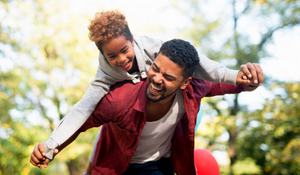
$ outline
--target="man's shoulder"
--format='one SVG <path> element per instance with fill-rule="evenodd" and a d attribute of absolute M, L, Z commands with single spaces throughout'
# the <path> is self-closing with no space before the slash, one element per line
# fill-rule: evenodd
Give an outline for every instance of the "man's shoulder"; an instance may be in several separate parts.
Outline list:
<path fill-rule="evenodd" d="M 200 87 L 198 86 L 205 87 L 209 87 L 209 83 L 211 83 L 205 80 L 194 78 L 192 78 L 191 84 L 193 88 Z"/>
<path fill-rule="evenodd" d="M 111 103 L 117 103 L 121 101 L 127 101 L 131 102 L 133 99 L 137 98 L 139 92 L 145 80 L 141 80 L 140 82 L 135 84 L 130 81 L 131 80 L 127 80 L 114 84 L 116 85 L 111 86 L 109 93 L 105 97 L 107 101 L 108 101 Z"/>
<path fill-rule="evenodd" d="M 193 78 L 190 84 L 192 89 L 193 94 L 196 95 L 205 96 L 205 95 L 210 89 L 210 82 L 206 81 L 201 79 Z"/>

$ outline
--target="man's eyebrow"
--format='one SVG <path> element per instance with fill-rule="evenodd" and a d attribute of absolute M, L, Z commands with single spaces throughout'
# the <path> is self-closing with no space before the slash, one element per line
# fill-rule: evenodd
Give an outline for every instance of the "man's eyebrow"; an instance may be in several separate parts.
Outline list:
<path fill-rule="evenodd" d="M 156 63 L 153 62 L 153 66 L 154 65 L 156 69 L 160 70 L 156 64 Z"/>
<path fill-rule="evenodd" d="M 162 74 L 170 79 L 175 80 L 176 80 L 176 77 L 173 76 L 169 74 L 166 73 Z M 157 66 L 155 62 L 153 62 L 153 66 L 158 70 L 160 70 L 158 66 Z"/>

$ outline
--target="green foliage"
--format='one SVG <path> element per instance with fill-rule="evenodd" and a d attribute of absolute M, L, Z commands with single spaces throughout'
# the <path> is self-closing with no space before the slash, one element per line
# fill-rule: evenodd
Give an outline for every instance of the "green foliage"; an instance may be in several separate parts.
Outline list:
<path fill-rule="evenodd" d="M 88 87 L 96 71 L 98 49 L 89 41 L 87 27 L 90 19 L 96 12 L 86 13 L 72 11 L 70 1 L 62 1 L 28 0 L 22 1 L 0 0 L 0 60 L 0 123 L 0 174 L 78 174 L 84 170 L 87 164 L 88 157 L 98 128 L 84 134 L 57 156 L 47 169 L 40 170 L 29 163 L 30 154 L 34 146 L 41 141 L 48 138 L 54 126 L 81 97 Z M 275 84 L 274 87 L 285 89 L 285 93 L 267 101 L 262 110 L 249 114 L 246 107 L 240 106 L 237 98 L 229 108 L 222 108 L 219 104 L 227 100 L 219 97 L 205 100 L 206 114 L 217 117 L 202 123 L 206 129 L 200 132 L 201 136 L 197 136 L 198 146 L 207 148 L 212 151 L 216 150 L 227 151 L 231 159 L 232 169 L 222 167 L 223 172 L 242 174 L 252 173 L 275 174 L 299 174 L 299 130 L 299 83 Z M 300 6 L 299 1 L 287 0 L 282 1 L 274 0 L 261 0 L 235 1 L 245 9 L 238 11 L 233 1 L 228 1 L 227 6 L 214 17 L 205 14 L 205 8 L 210 1 L 204 0 L 174 0 L 172 4 L 180 9 L 181 13 L 189 18 L 192 25 L 184 28 L 177 37 L 189 40 L 203 53 L 212 59 L 220 61 L 228 66 L 235 68 L 247 62 L 258 62 L 261 57 L 273 55 L 265 50 L 265 46 L 271 43 L 274 32 L 300 24 Z M 248 26 L 256 25 L 255 32 L 259 40 L 253 40 L 250 35 L 240 29 L 246 24 L 240 22 L 247 18 L 251 18 L 252 23 Z M 228 142 L 220 139 L 223 134 L 229 135 Z M 260 124 L 255 127 L 250 124 L 254 121 Z M 3 59 L 9 66 L 3 65 Z M 244 164 L 250 164 L 250 169 Z"/>
<path fill-rule="evenodd" d="M 233 170 L 234 174 L 239 175 L 244 174 L 242 175 L 251 174 L 262 174 L 262 172 L 259 166 L 255 164 L 255 162 L 254 160 L 250 158 L 246 158 L 245 160 L 238 160 L 233 166 Z"/>
<path fill-rule="evenodd" d="M 97 57 L 98 51 L 94 44 L 89 41 L 87 26 L 89 22 L 87 18 L 87 14 L 81 13 L 73 13 L 67 10 L 70 5 L 68 1 L 59 1 L 27 0 L 25 1 L 4 1 L 0 2 L 0 10 L 2 15 L 0 17 L 0 51 L 1 55 L 0 58 L 5 64 L 1 61 L 0 72 L 0 103 L 1 107 L 0 114 L 0 142 L 1 146 L 0 155 L 0 174 L 78 174 L 84 172 L 88 162 L 88 157 L 92 147 L 98 129 L 85 133 L 83 137 L 80 137 L 54 160 L 47 169 L 39 169 L 31 165 L 29 161 L 34 145 L 49 138 L 56 122 L 64 116 L 68 111 L 82 96 L 88 87 L 97 69 Z"/>
<path fill-rule="evenodd" d="M 266 46 L 272 43 L 273 34 L 277 31 L 293 27 L 300 24 L 300 5 L 299 1 L 258 0 L 236 1 L 220 1 L 224 7 L 220 10 L 211 9 L 207 10 L 207 7 L 213 7 L 218 1 L 213 1 L 202 0 L 198 1 L 192 0 L 184 1 L 173 0 L 173 4 L 185 15 L 190 19 L 192 25 L 184 28 L 180 34 L 180 37 L 189 39 L 203 54 L 214 60 L 220 61 L 229 67 L 239 69 L 240 65 L 250 62 L 258 63 L 261 58 L 266 57 L 272 57 L 272 53 L 268 52 Z M 223 173 L 233 174 L 247 174 L 247 169 L 240 168 L 238 173 L 236 168 L 242 163 L 251 158 L 254 167 L 258 167 L 260 173 L 274 173 L 285 174 L 292 171 L 295 175 L 299 173 L 295 164 L 299 162 L 292 161 L 293 157 L 288 155 L 283 164 L 280 152 L 287 149 L 286 147 L 293 139 L 297 139 L 298 135 L 292 134 L 299 122 L 288 115 L 280 112 L 280 118 L 286 118 L 286 121 L 277 121 L 277 125 L 271 124 L 261 125 L 248 131 L 248 127 L 255 122 L 262 123 L 252 116 L 248 115 L 247 107 L 240 105 L 237 95 L 234 100 L 227 102 L 228 106 L 226 109 L 219 106 L 220 100 L 226 103 L 226 99 L 217 97 L 212 99 L 205 99 L 206 108 L 205 115 L 217 116 L 211 120 L 204 121 L 200 134 L 197 138 L 201 143 L 202 148 L 204 146 L 211 151 L 216 150 L 227 151 L 230 159 L 230 165 L 229 170 L 225 168 L 221 168 Z M 299 111 L 295 111 L 296 106 L 283 101 L 276 101 L 281 105 L 286 105 L 287 113 L 294 111 L 295 114 L 299 115 Z M 265 105 L 265 109 L 260 112 L 270 115 L 273 104 L 268 100 Z M 265 126 L 273 128 L 273 132 L 268 132 L 268 130 L 263 130 Z M 220 138 L 226 135 L 230 136 L 226 142 Z M 293 141 L 290 147 L 297 147 L 297 141 Z M 278 140 L 278 142 L 272 141 L 271 136 Z M 270 149 L 276 145 L 279 149 Z M 263 151 L 260 147 L 269 149 Z M 251 33 L 246 29 L 251 28 Z M 268 122 L 274 121 L 273 117 Z M 291 149 L 290 154 L 295 152 Z M 264 140 L 264 142 L 259 142 L 259 140 Z M 197 142 L 195 146 L 200 146 Z M 292 170 L 287 170 L 288 166 Z M 266 111 L 268 106 L 269 113 Z M 284 142 L 280 139 L 286 139 Z M 290 151 L 284 151 L 288 154 Z M 268 156 L 263 155 L 268 153 Z"/>
<path fill-rule="evenodd" d="M 6 133 L 9 136 L 6 138 L 1 138 L 0 162 L 1 166 L 0 170 L 0 174 L 29 174 L 30 170 L 35 167 L 29 165 L 30 155 L 33 149 L 34 144 L 40 141 L 41 139 L 46 137 L 46 135 L 43 131 L 43 128 L 39 126 L 35 127 L 27 126 L 22 123 L 18 122 L 14 122 L 10 129 L 7 130 Z"/>
<path fill-rule="evenodd" d="M 253 127 L 246 125 L 247 130 L 243 131 L 237 142 L 240 157 L 243 158 L 250 157 L 256 160 L 256 164 L 260 166 L 264 172 L 264 174 L 299 174 L 300 172 L 299 166 L 300 160 L 300 126 L 299 128 L 300 120 L 300 111 L 298 107 L 300 104 L 299 94 L 300 94 L 300 82 L 293 82 L 289 83 L 274 84 L 273 89 L 281 89 L 285 92 L 277 95 L 273 100 L 268 100 L 263 109 L 247 115 L 248 120 L 260 122 L 258 127 Z"/>

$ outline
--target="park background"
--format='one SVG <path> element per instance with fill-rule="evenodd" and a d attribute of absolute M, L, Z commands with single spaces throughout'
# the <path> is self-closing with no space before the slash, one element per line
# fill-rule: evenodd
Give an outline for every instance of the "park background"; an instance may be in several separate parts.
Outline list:
<path fill-rule="evenodd" d="M 47 139 L 58 122 L 82 96 L 87 89 L 96 72 L 99 52 L 94 43 L 89 41 L 87 26 L 97 11 L 117 9 L 126 16 L 132 32 L 139 35 L 146 35 L 167 41 L 174 38 L 185 39 L 192 43 L 200 53 L 233 69 L 239 69 L 240 65 L 249 62 L 259 63 L 263 68 L 265 77 L 263 86 L 251 93 L 247 92 L 239 95 L 227 95 L 223 97 L 205 98 L 203 102 L 204 114 L 196 136 L 195 148 L 205 148 L 212 152 L 219 164 L 222 174 L 300 174 L 300 67 L 300 2 L 295 0 L 164 0 L 139 1 L 135 0 L 88 0 L 84 1 L 76 0 L 0 0 L 0 147 L 0 174 L 34 174 L 38 175 L 61 174 L 79 175 L 85 170 L 98 128 L 92 129 L 80 135 L 78 139 L 57 156 L 47 169 L 40 170 L 29 163 L 30 155 L 35 145 Z"/>

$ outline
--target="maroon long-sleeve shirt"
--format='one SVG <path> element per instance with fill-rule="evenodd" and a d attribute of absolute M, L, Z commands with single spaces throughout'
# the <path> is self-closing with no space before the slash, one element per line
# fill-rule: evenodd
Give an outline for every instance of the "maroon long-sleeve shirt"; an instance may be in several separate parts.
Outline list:
<path fill-rule="evenodd" d="M 103 174 L 107 175 L 120 174 L 124 173 L 130 165 L 130 161 L 138 145 L 140 137 L 146 121 L 146 115 L 147 97 L 144 95 L 148 81 L 144 80 L 137 84 L 133 84 L 128 81 L 119 83 L 112 87 L 110 92 L 101 100 L 90 117 L 80 129 L 81 132 L 93 127 L 103 126 L 100 139 L 97 145 L 92 167 L 92 174 Z M 222 83 L 218 84 L 209 82 L 203 80 L 193 79 L 186 89 L 182 91 L 183 95 L 186 112 L 183 117 L 178 123 L 175 130 L 172 141 L 171 156 L 171 163 L 176 173 L 179 175 L 189 174 L 190 175 L 195 174 L 194 159 L 194 130 L 196 123 L 197 115 L 200 105 L 201 99 L 206 96 L 211 96 L 235 93 L 240 93 L 243 89 L 241 85 L 235 86 Z"/>

